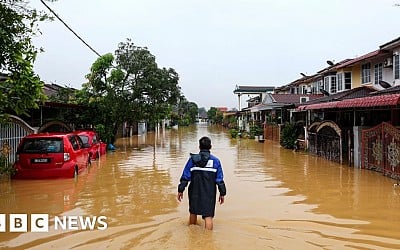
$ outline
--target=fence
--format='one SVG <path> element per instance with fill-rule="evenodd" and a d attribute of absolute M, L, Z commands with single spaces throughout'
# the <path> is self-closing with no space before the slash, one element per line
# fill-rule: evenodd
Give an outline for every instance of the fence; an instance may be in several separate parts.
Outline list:
<path fill-rule="evenodd" d="M 384 122 L 379 125 L 362 131 L 362 149 L 361 154 L 362 164 L 362 168 L 375 170 L 382 173 L 387 176 L 398 179 L 400 176 L 400 130 L 388 123 Z"/>
<path fill-rule="evenodd" d="M 279 142 L 280 140 L 280 127 L 278 125 L 272 124 L 266 124 L 264 127 L 264 138 L 268 140 L 271 140 Z"/>
<path fill-rule="evenodd" d="M 26 124 L 26 123 L 17 117 L 11 115 L 10 122 L 6 123 L 0 124 L 0 153 L 7 158 L 8 163 L 14 163 L 17 149 L 19 143 L 22 138 L 27 135 L 35 132 L 35 129 Z"/>

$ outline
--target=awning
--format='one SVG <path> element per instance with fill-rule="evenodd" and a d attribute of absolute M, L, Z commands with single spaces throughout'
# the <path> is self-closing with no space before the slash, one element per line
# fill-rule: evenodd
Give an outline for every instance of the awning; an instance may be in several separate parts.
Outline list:
<path fill-rule="evenodd" d="M 252 113 L 257 112 L 268 110 L 278 109 L 281 108 L 285 107 L 285 105 L 272 103 L 263 103 L 256 105 L 250 108 L 250 109 Z"/>
<path fill-rule="evenodd" d="M 389 95 L 384 95 L 368 97 L 359 98 L 351 99 L 347 99 L 339 102 L 337 106 L 339 108 L 363 107 L 387 106 L 395 106 L 400 104 L 400 94 L 393 94 Z"/>
<path fill-rule="evenodd" d="M 258 104 L 250 108 L 250 110 L 252 113 L 261 111 L 262 107 L 263 109 L 264 104 L 260 103 L 262 104 Z"/>
<path fill-rule="evenodd" d="M 391 94 L 389 95 L 383 95 L 367 97 L 358 98 L 350 99 L 346 99 L 341 101 L 337 101 L 321 103 L 306 105 L 299 106 L 297 109 L 298 111 L 309 110 L 323 109 L 346 108 L 372 107 L 391 106 L 395 106 L 400 105 L 400 94 Z"/>
<path fill-rule="evenodd" d="M 336 108 L 337 104 L 340 101 L 334 101 L 332 102 L 317 103 L 315 104 L 305 105 L 299 106 L 296 110 L 300 111 L 307 110 L 323 109 L 327 109 Z"/>

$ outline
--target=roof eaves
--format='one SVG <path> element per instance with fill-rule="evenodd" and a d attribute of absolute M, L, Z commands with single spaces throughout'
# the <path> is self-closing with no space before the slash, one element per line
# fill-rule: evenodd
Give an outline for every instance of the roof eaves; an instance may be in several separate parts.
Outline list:
<path fill-rule="evenodd" d="M 396 45 L 396 43 L 400 43 L 400 37 L 397 38 L 384 44 L 378 47 L 381 49 L 385 49 L 391 46 L 392 45 Z"/>

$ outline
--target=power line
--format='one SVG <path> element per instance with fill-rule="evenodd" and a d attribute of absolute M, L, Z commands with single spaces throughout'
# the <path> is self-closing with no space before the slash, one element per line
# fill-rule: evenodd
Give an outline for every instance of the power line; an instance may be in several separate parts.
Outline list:
<path fill-rule="evenodd" d="M 52 13 L 53 13 L 58 20 L 63 23 L 65 27 L 69 29 L 78 39 L 82 42 L 93 52 L 98 56 L 100 57 L 101 55 L 95 50 L 87 43 L 73 30 L 50 8 L 43 0 L 40 0 L 43 5 Z"/>

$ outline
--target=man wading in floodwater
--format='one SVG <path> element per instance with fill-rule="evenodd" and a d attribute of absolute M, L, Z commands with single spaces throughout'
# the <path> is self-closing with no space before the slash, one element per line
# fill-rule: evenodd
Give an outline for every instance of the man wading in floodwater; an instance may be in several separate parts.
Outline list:
<path fill-rule="evenodd" d="M 226 194 L 226 188 L 223 179 L 223 170 L 219 159 L 213 155 L 210 154 L 211 144 L 210 138 L 206 137 L 202 137 L 199 141 L 199 146 L 200 152 L 197 154 L 192 154 L 186 164 L 178 186 L 178 192 L 177 197 L 178 201 L 181 201 L 183 197 L 183 193 L 189 181 L 190 182 L 188 190 L 189 200 L 189 211 L 190 213 L 189 224 L 197 224 L 197 215 L 202 215 L 202 217 L 205 221 L 205 228 L 209 230 L 213 230 L 213 221 L 216 199 L 216 189 L 217 185 L 220 194 L 219 199 L 220 204 L 224 204 L 224 197 Z"/>

